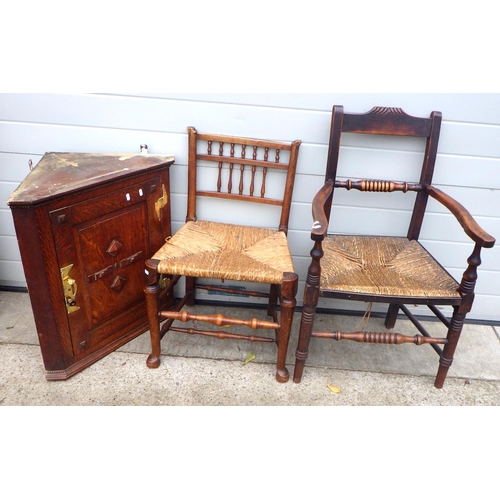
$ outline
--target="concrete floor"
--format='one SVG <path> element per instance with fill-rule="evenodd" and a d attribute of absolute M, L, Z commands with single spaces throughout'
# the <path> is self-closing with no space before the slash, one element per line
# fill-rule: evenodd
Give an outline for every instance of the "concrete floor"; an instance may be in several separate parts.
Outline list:
<path fill-rule="evenodd" d="M 410 345 L 390 346 L 313 339 L 302 382 L 281 384 L 275 381 L 275 346 L 270 344 L 229 341 L 170 332 L 162 341 L 163 354 L 161 366 L 157 370 L 148 369 L 145 362 L 149 348 L 149 336 L 147 332 L 85 370 L 65 381 L 46 381 L 28 294 L 0 291 L 0 405 L 7 406 L 245 406 L 498 406 L 500 402 L 500 329 L 494 326 L 466 324 L 444 388 L 440 390 L 434 388 L 433 383 L 438 364 L 438 356 L 431 347 Z M 360 321 L 359 317 L 319 314 L 315 328 L 353 330 Z M 300 317 L 296 314 L 289 351 L 288 368 L 292 374 Z M 394 330 L 404 334 L 415 335 L 415 329 L 408 320 L 400 319 Z M 432 335 L 443 336 L 443 325 L 429 321 L 426 325 Z M 381 319 L 372 318 L 365 330 L 376 331 L 384 327 Z M 247 364 L 243 363 L 248 353 L 256 353 L 255 360 Z M 208 306 L 196 306 L 204 314 L 212 309 Z M 328 385 L 339 387 L 340 393 L 330 392 Z M 265 318 L 265 310 L 254 313 Z"/>

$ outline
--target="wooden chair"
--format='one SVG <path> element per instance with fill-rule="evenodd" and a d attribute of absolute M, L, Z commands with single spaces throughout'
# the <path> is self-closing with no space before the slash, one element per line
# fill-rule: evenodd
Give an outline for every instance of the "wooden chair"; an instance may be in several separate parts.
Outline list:
<path fill-rule="evenodd" d="M 293 380 L 298 383 L 302 377 L 311 337 L 352 340 L 358 342 L 397 344 L 408 342 L 431 345 L 440 357 L 435 387 L 442 388 L 453 357 L 465 319 L 472 306 L 481 248 L 491 248 L 496 241 L 480 227 L 465 208 L 449 196 L 431 184 L 436 158 L 441 121 L 441 112 L 433 112 L 429 118 L 418 118 L 407 115 L 402 109 L 376 107 L 365 114 L 345 114 L 342 106 L 333 106 L 325 184 L 316 195 L 312 203 L 313 223 L 311 238 L 314 242 L 305 288 L 295 368 Z M 419 137 L 427 138 L 419 183 L 379 180 L 340 180 L 337 175 L 341 136 L 345 133 Z M 330 215 L 335 188 L 353 189 L 366 192 L 415 192 L 415 202 L 406 238 L 346 235 L 327 235 L 330 219 Z M 399 309 L 403 312 L 421 333 L 411 337 L 388 332 L 313 332 L 314 317 L 319 297 L 324 297 L 389 304 L 385 325 L 388 330 L 394 328 Z M 429 196 L 441 203 L 452 213 L 475 244 L 460 284 L 455 281 L 418 242 L 427 202 Z M 447 338 L 433 338 L 404 304 L 424 304 L 447 326 Z M 438 308 L 443 305 L 453 306 L 453 314 L 450 321 Z"/>
<path fill-rule="evenodd" d="M 147 361 L 147 367 L 156 368 L 160 363 L 160 340 L 169 330 L 191 334 L 199 334 L 225 339 L 241 339 L 250 341 L 273 342 L 277 343 L 277 381 L 286 382 L 289 377 L 285 364 L 294 309 L 296 302 L 297 280 L 287 242 L 288 223 L 300 140 L 290 143 L 199 133 L 192 127 L 188 127 L 188 198 L 186 223 L 147 263 L 146 273 L 147 279 L 145 290 L 151 338 L 152 352 Z M 273 321 L 266 321 L 255 318 L 241 319 L 221 315 L 197 315 L 181 309 L 195 303 L 195 288 L 248 296 L 268 298 L 268 314 Z M 266 213 L 273 210 L 280 216 L 278 230 L 267 216 L 249 214 L 253 220 L 259 217 L 259 227 L 204 220 L 198 220 L 196 210 L 198 197 L 216 198 L 221 203 L 229 203 L 225 212 L 234 213 L 233 201 L 240 201 L 240 213 L 249 212 L 257 203 L 267 205 Z M 174 321 L 186 322 L 191 320 L 210 323 L 219 327 L 243 325 L 252 329 L 270 329 L 276 331 L 273 336 L 244 335 L 225 331 L 202 330 L 173 326 Z M 185 293 L 173 310 L 161 305 L 170 301 L 162 300 L 163 295 L 170 296 L 181 275 L 185 277 Z M 262 283 L 270 286 L 269 292 L 245 290 L 220 284 L 213 284 L 213 280 Z M 199 187 L 201 177 L 206 178 L 210 175 L 214 179 L 209 191 Z M 268 190 L 279 194 L 279 198 L 268 195 Z M 165 276 L 169 284 L 161 291 Z M 282 184 L 282 188 L 277 190 L 276 177 Z M 280 314 L 276 311 L 279 302 Z"/>

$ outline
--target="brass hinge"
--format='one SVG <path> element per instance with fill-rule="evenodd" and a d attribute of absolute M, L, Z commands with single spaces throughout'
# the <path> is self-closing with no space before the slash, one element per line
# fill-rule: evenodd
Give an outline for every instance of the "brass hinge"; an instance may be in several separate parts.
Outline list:
<path fill-rule="evenodd" d="M 162 219 L 162 210 L 166 205 L 168 200 L 167 198 L 167 194 L 165 188 L 165 187 L 162 183 L 162 195 L 155 203 L 155 209 L 157 217 L 159 221 Z"/>
<path fill-rule="evenodd" d="M 167 288 L 169 286 L 170 282 L 170 276 L 160 274 L 159 281 L 159 286 L 163 289 Z"/>
<path fill-rule="evenodd" d="M 71 264 L 60 269 L 64 296 L 68 315 L 80 309 L 76 304 L 77 283 L 74 279 L 70 278 L 69 274 L 74 264 Z"/>

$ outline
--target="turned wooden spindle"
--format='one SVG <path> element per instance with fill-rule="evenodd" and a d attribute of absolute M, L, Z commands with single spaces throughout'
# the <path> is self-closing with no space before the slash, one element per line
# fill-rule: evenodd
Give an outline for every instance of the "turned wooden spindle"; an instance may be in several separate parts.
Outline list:
<path fill-rule="evenodd" d="M 251 171 L 251 177 L 250 192 L 250 196 L 253 196 L 255 187 L 255 182 L 256 166 L 252 164 Z M 252 159 L 255 161 L 257 158 L 257 146 L 253 146 L 253 150 Z"/>
<path fill-rule="evenodd" d="M 234 163 L 231 162 L 229 165 L 229 173 L 228 188 L 227 192 L 230 194 L 232 191 L 232 177 L 233 173 Z M 233 143 L 231 143 L 230 156 L 232 158 L 234 158 L 234 148 L 235 144 Z"/>
<path fill-rule="evenodd" d="M 221 160 L 218 163 L 218 169 L 217 188 L 217 192 L 221 192 L 222 180 L 222 168 L 223 164 Z M 224 143 L 223 142 L 219 142 L 219 156 L 222 157 L 223 155 L 223 147 Z"/>
<path fill-rule="evenodd" d="M 262 175 L 261 194 L 261 198 L 264 198 L 265 194 L 265 186 L 267 171 L 267 167 L 263 167 Z M 268 162 L 269 148 L 265 147 L 264 154 L 264 161 Z"/>
<path fill-rule="evenodd" d="M 204 330 L 191 328 L 183 328 L 171 326 L 170 330 L 182 333 L 186 333 L 192 335 L 201 335 L 221 339 L 225 339 L 244 340 L 254 342 L 275 342 L 275 339 L 268 337 L 257 336 L 253 335 L 233 334 L 229 332 L 219 331 Z"/>
<path fill-rule="evenodd" d="M 201 315 L 193 314 L 187 311 L 163 311 L 159 314 L 164 318 L 178 320 L 183 322 L 192 321 L 198 321 L 207 322 L 219 326 L 223 326 L 236 325 L 249 327 L 253 329 L 276 329 L 280 327 L 279 323 L 262 320 L 255 318 L 248 320 L 244 320 L 225 316 L 221 314 L 209 315 Z"/>
<path fill-rule="evenodd" d="M 439 338 L 427 337 L 420 335 L 409 336 L 391 332 L 345 332 L 338 331 L 334 332 L 312 332 L 313 337 L 333 339 L 338 341 L 343 340 L 348 340 L 363 343 L 393 344 L 397 345 L 405 343 L 413 343 L 417 345 L 428 344 L 446 344 L 447 340 L 444 338 Z"/>
<path fill-rule="evenodd" d="M 243 162 L 240 165 L 240 175 L 239 190 L 239 194 L 242 195 L 243 193 L 244 186 L 243 182 L 244 178 L 244 170 L 245 166 Z M 242 147 L 241 153 L 241 157 L 244 161 L 246 153 L 245 151 L 246 149 L 246 145 L 243 144 Z"/>
<path fill-rule="evenodd" d="M 405 193 L 409 191 L 417 192 L 421 190 L 421 184 L 414 184 L 406 182 L 400 182 L 380 180 L 364 180 L 354 181 L 350 179 L 345 181 L 335 180 L 335 188 L 344 188 L 348 190 L 354 189 L 365 192 L 387 192 L 400 191 Z"/>
<path fill-rule="evenodd" d="M 468 267 L 464 273 L 458 290 L 463 299 L 459 313 L 467 313 L 471 310 L 475 295 L 474 291 L 478 275 L 477 270 L 481 263 L 481 259 L 480 255 L 482 247 L 480 243 L 476 243 L 473 252 L 468 259 Z"/>

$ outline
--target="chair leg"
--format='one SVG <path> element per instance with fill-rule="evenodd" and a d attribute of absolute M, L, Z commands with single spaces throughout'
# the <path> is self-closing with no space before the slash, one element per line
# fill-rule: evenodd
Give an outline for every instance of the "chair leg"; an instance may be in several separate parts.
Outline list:
<path fill-rule="evenodd" d="M 315 260 L 316 255 L 313 250 L 311 253 L 313 256 L 313 260 L 309 268 L 304 293 L 303 306 L 300 325 L 299 336 L 296 352 L 296 359 L 293 380 L 296 383 L 300 383 L 302 377 L 305 364 L 308 354 L 308 349 L 313 328 L 315 312 L 319 296 L 320 269 L 319 264 L 319 259 Z"/>
<path fill-rule="evenodd" d="M 447 336 L 447 343 L 444 347 L 439 363 L 439 367 L 434 386 L 439 389 L 443 387 L 448 371 L 453 362 L 453 358 L 463 327 L 466 315 L 458 313 L 458 309 L 456 307 L 450 323 Z"/>
<path fill-rule="evenodd" d="M 273 318 L 274 322 L 279 322 L 278 319 L 277 313 L 278 297 L 280 297 L 281 289 L 276 284 L 271 284 L 270 287 L 268 304 L 267 315 Z M 279 344 L 279 338 L 280 332 L 279 328 L 275 330 L 275 341 L 278 346 Z"/>
<path fill-rule="evenodd" d="M 308 350 L 314 321 L 314 313 L 304 304 L 302 312 L 300 326 L 298 343 L 296 351 L 296 359 L 294 371 L 293 380 L 296 383 L 300 383 L 302 378 L 303 372 L 308 354 Z"/>
<path fill-rule="evenodd" d="M 450 322 L 447 337 L 447 343 L 444 348 L 440 359 L 440 363 L 434 386 L 437 388 L 442 388 L 449 369 L 453 361 L 453 357 L 458 343 L 467 313 L 471 310 L 474 299 L 474 290 L 477 277 L 477 268 L 481 263 L 480 255 L 481 245 L 476 243 L 474 250 L 468 260 L 468 267 L 463 275 L 458 291 L 462 297 L 462 302 L 460 306 L 455 306 L 453 315 Z"/>
<path fill-rule="evenodd" d="M 269 298 L 267 315 L 274 318 L 276 317 L 276 312 L 279 292 L 278 291 L 278 286 L 274 284 L 273 283 L 270 287 Z"/>
<path fill-rule="evenodd" d="M 277 359 L 277 366 L 276 381 L 283 383 L 289 381 L 289 373 L 286 367 L 286 360 L 289 341 L 296 301 L 296 296 L 298 279 L 298 275 L 294 273 L 285 273 L 281 289 L 281 298 L 280 303 L 281 307 L 279 335 L 277 341 L 278 352 Z"/>
<path fill-rule="evenodd" d="M 191 293 L 189 299 L 186 304 L 189 306 L 193 306 L 195 303 L 195 278 L 193 277 L 186 276 L 185 279 L 185 290 L 186 294 L 190 291 Z"/>
<path fill-rule="evenodd" d="M 385 321 L 385 328 L 390 329 L 394 328 L 399 310 L 399 306 L 400 305 L 391 303 L 389 306 Z"/>
<path fill-rule="evenodd" d="M 156 272 L 150 269 L 150 276 L 144 290 L 147 313 L 149 325 L 151 341 L 151 353 L 147 359 L 146 365 L 150 368 L 157 368 L 160 364 L 161 345 L 159 313 L 159 298 L 160 288 L 157 277 L 158 276 Z"/>

